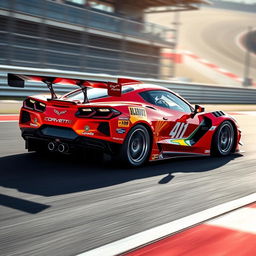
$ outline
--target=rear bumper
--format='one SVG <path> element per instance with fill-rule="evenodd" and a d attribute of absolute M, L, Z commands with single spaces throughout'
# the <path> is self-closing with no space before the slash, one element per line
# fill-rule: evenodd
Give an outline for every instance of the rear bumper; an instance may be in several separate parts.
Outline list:
<path fill-rule="evenodd" d="M 48 142 L 53 142 L 57 144 L 64 143 L 68 145 L 71 152 L 72 151 L 81 150 L 85 149 L 102 151 L 111 154 L 115 154 L 120 149 L 120 144 L 98 139 L 85 137 L 86 136 L 80 136 L 75 133 L 72 129 L 65 129 L 57 127 L 53 127 L 47 126 L 48 127 L 34 128 L 21 128 L 22 137 L 26 142 L 26 148 L 29 151 L 34 151 L 39 148 L 43 148 L 47 149 Z M 55 128 L 51 130 L 46 128 Z"/>

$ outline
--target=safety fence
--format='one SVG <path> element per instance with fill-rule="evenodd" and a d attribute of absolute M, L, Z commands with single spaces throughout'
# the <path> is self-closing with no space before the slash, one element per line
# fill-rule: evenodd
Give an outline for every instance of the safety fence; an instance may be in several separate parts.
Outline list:
<path fill-rule="evenodd" d="M 133 79 L 139 80 L 145 83 L 159 85 L 170 89 L 178 93 L 192 103 L 211 104 L 256 104 L 256 89 L 252 88 L 246 88 L 230 86 L 222 86 L 193 83 L 151 79 L 133 77 Z M 11 73 L 33 75 L 51 76 L 82 79 L 87 80 L 115 81 L 119 77 L 105 74 L 82 73 L 82 72 L 43 69 L 9 66 L 0 65 L 0 96 L 10 98 L 25 97 L 31 95 L 43 93 L 48 93 L 48 88 L 43 84 L 26 82 L 25 88 L 19 88 L 9 87 L 7 84 L 7 73 Z M 63 94 L 78 88 L 74 86 L 58 85 L 53 85 L 58 94 Z"/>

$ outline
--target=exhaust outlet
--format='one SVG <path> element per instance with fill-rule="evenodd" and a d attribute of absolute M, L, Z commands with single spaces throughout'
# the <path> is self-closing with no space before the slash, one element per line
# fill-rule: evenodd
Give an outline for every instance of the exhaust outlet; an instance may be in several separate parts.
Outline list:
<path fill-rule="evenodd" d="M 50 151 L 54 151 L 55 147 L 55 143 L 53 142 L 49 142 L 48 145 L 48 150 Z"/>
<path fill-rule="evenodd" d="M 58 151 L 61 153 L 67 152 L 68 150 L 68 146 L 65 144 L 59 144 L 58 147 Z"/>

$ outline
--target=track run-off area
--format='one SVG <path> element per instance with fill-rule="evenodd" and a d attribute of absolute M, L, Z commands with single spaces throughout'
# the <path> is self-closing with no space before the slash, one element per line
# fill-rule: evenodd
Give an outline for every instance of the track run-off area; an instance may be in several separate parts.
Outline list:
<path fill-rule="evenodd" d="M 20 135 L 17 120 L 1 120 L 0 125 L 0 152 L 1 198 L 0 223 L 0 241 L 1 255 L 76 255 L 155 227 L 208 209 L 233 200 L 255 193 L 256 181 L 256 119 L 255 112 L 248 111 L 233 113 L 241 127 L 244 153 L 219 158 L 213 157 L 182 158 L 165 161 L 150 163 L 143 167 L 132 169 L 123 168 L 120 164 L 109 161 L 104 161 L 96 155 L 88 157 L 79 155 L 73 156 L 44 156 L 34 153 L 27 153 L 24 147 L 24 142 Z"/>
<path fill-rule="evenodd" d="M 205 8 L 203 7 L 198 10 L 180 13 L 179 21 L 178 44 L 178 49 L 190 51 L 200 58 L 218 66 L 222 69 L 230 72 L 240 77 L 243 77 L 244 73 L 245 50 L 242 44 L 243 37 L 248 31 L 248 26 L 255 27 L 256 14 L 252 13 L 227 10 L 212 8 Z M 174 21 L 173 13 L 165 13 L 149 14 L 147 20 L 154 23 L 171 27 Z M 251 53 L 250 64 L 250 72 L 249 76 L 256 82 L 256 55 Z"/>

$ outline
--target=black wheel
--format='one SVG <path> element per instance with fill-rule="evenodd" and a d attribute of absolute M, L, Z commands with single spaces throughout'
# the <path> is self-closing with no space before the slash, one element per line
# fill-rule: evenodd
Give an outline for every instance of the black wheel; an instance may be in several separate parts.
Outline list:
<path fill-rule="evenodd" d="M 235 137 L 234 132 L 234 128 L 232 124 L 228 121 L 224 121 L 218 128 L 213 137 L 212 146 L 212 155 L 219 156 L 225 156 L 230 154 L 233 148 L 234 144 L 234 139 Z"/>
<path fill-rule="evenodd" d="M 131 166 L 140 166 L 144 164 L 148 159 L 150 150 L 150 136 L 148 130 L 142 125 L 137 125 L 131 129 L 128 134 L 122 146 L 121 151 L 121 157 L 124 162 Z"/>

